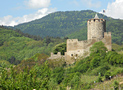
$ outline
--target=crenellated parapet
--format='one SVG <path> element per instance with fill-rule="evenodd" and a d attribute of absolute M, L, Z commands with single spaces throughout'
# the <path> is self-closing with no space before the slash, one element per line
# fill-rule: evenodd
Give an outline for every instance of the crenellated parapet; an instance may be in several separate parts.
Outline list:
<path fill-rule="evenodd" d="M 88 23 L 99 22 L 100 23 L 101 22 L 102 23 L 107 21 L 104 19 L 90 19 L 86 22 Z"/>
<path fill-rule="evenodd" d="M 52 51 L 51 53 L 51 56 L 61 56 L 61 52 L 59 52 L 56 54 L 55 55 Z"/>
<path fill-rule="evenodd" d="M 78 42 L 78 39 L 67 39 L 67 42 L 70 43 Z"/>
<path fill-rule="evenodd" d="M 77 40 L 79 39 L 68 39 L 67 42 L 67 52 L 72 51 L 83 49 L 85 49 L 93 44 L 95 42 L 100 40 L 96 38 L 94 38 L 92 39 L 80 41 Z"/>
<path fill-rule="evenodd" d="M 111 32 L 104 32 L 104 37 L 111 37 Z"/>
<path fill-rule="evenodd" d="M 55 55 L 52 51 L 51 53 L 51 57 L 50 55 L 49 59 L 56 59 L 61 58 L 65 58 L 65 56 L 60 54 L 62 53 L 60 52 L 59 52 L 56 54 Z"/>

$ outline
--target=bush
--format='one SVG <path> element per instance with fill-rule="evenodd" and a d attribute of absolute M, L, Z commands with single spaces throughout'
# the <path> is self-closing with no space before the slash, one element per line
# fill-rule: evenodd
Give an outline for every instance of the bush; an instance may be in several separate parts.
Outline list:
<path fill-rule="evenodd" d="M 110 79 L 111 73 L 108 71 L 107 71 L 104 76 L 105 76 L 105 79 L 108 80 Z"/>
<path fill-rule="evenodd" d="M 101 66 L 99 70 L 97 71 L 101 73 L 101 76 L 104 76 L 108 69 L 109 71 L 110 67 L 109 65 L 103 65 L 105 66 Z"/>
<path fill-rule="evenodd" d="M 100 74 L 99 72 L 99 75 L 97 81 L 98 82 L 102 82 L 101 72 Z"/>
<path fill-rule="evenodd" d="M 73 88 L 74 87 L 78 87 L 80 80 L 80 75 L 79 77 L 76 73 L 70 82 L 70 86 Z"/>
<path fill-rule="evenodd" d="M 106 54 L 107 48 L 105 47 L 103 42 L 101 41 L 99 42 L 94 43 L 92 47 L 90 48 L 91 54 L 89 55 L 94 56 L 100 55 L 98 56 L 104 57 Z"/>
<path fill-rule="evenodd" d="M 119 83 L 116 81 L 114 81 L 113 86 L 114 86 L 114 90 L 118 90 Z"/>
<path fill-rule="evenodd" d="M 57 45 L 56 45 L 53 50 L 53 53 L 56 54 L 59 52 L 61 52 L 61 55 L 65 55 L 66 49 L 66 43 L 62 43 Z"/>
<path fill-rule="evenodd" d="M 91 61 L 90 65 L 92 69 L 96 68 L 97 67 L 100 65 L 100 58 L 101 57 L 98 56 L 94 57 Z"/>
<path fill-rule="evenodd" d="M 70 73 L 72 74 L 65 74 L 64 77 L 63 83 L 66 87 L 68 84 L 74 76 L 74 73 Z"/>
<path fill-rule="evenodd" d="M 56 67 L 53 71 L 52 75 L 52 79 L 53 77 L 55 81 L 59 84 L 61 83 L 64 78 L 64 69 L 61 67 Z"/>

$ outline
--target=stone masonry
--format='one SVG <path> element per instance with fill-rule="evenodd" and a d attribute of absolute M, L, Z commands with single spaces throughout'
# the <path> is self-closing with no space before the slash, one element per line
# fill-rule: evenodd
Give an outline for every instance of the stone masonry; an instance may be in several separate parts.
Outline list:
<path fill-rule="evenodd" d="M 87 22 L 87 40 L 79 41 L 77 40 L 79 39 L 67 39 L 67 53 L 66 51 L 64 56 L 63 56 L 59 53 L 56 55 L 55 56 L 52 52 L 51 55 L 50 59 L 65 58 L 65 60 L 67 64 L 71 64 L 75 62 L 78 58 L 83 57 L 85 57 L 89 55 L 90 53 L 90 51 L 89 50 L 92 45 L 96 42 L 102 41 L 105 45 L 107 47 L 108 51 L 111 51 L 112 50 L 111 37 L 111 32 L 106 32 L 106 20 L 102 19 L 100 19 L 97 15 L 97 13 L 93 19 L 89 19 Z"/>

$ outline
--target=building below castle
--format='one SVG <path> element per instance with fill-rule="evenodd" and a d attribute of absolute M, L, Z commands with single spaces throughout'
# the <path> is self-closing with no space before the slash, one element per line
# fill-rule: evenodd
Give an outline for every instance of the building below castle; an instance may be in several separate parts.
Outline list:
<path fill-rule="evenodd" d="M 59 54 L 55 54 L 51 53 L 51 57 L 48 59 L 53 59 L 64 58 L 67 64 L 71 64 L 75 62 L 78 58 L 83 57 L 85 57 L 89 55 L 90 53 L 90 47 L 92 47 L 92 45 L 96 42 L 102 41 L 105 45 L 105 47 L 109 50 L 107 51 L 111 51 L 112 50 L 111 37 L 111 32 L 106 32 L 106 20 L 102 19 L 99 18 L 97 14 L 96 14 L 94 18 L 88 20 L 87 23 L 87 40 L 79 41 L 77 40 L 79 39 L 67 39 L 66 45 L 67 45 L 66 47 L 67 51 L 64 56 L 60 54 L 60 52 L 57 53 Z"/>

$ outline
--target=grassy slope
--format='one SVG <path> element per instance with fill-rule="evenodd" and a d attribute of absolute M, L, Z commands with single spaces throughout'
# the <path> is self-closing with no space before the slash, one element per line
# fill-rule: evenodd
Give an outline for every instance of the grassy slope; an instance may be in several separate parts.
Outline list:
<path fill-rule="evenodd" d="M 94 89 L 97 90 L 95 89 L 101 90 L 105 90 L 103 89 L 108 90 L 113 90 L 114 84 L 113 86 L 114 82 L 114 81 L 118 81 L 118 82 L 120 86 L 121 87 L 123 88 L 123 75 L 120 74 L 114 77 L 110 80 L 105 81 L 100 83 L 96 83 L 94 86 Z M 122 84 L 120 84 L 121 82 Z M 123 89 L 121 89 L 121 90 L 122 90 Z"/>

